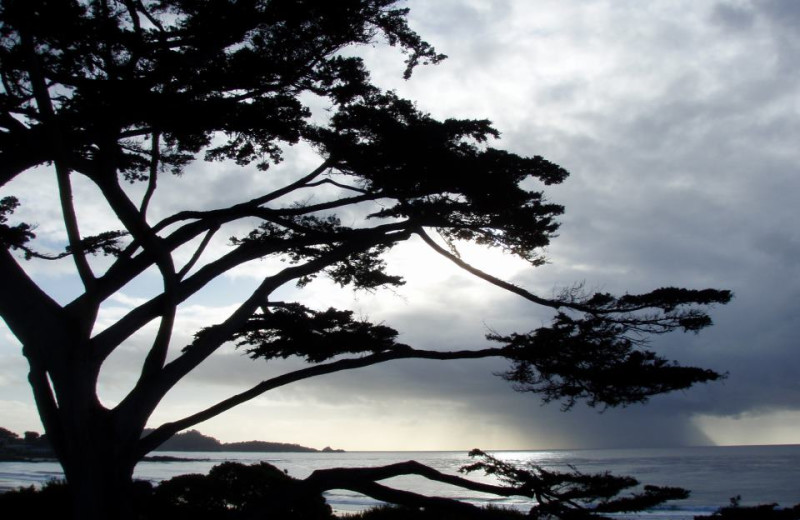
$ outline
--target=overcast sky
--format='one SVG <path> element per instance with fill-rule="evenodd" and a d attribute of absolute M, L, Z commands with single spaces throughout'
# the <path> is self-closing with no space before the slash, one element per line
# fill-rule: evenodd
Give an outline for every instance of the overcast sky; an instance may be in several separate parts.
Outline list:
<path fill-rule="evenodd" d="M 421 0 L 409 2 L 411 26 L 449 58 L 438 66 L 418 68 L 410 81 L 402 81 L 402 56 L 383 46 L 361 50 L 378 84 L 411 99 L 435 117 L 490 118 L 503 135 L 495 145 L 525 155 L 542 155 L 572 172 L 565 184 L 547 189 L 548 199 L 567 206 L 559 236 L 546 251 L 550 263 L 535 270 L 508 258 L 466 248 L 464 256 L 499 276 L 546 296 L 575 282 L 614 293 L 645 291 L 666 285 L 733 289 L 733 303 L 713 310 L 714 327 L 698 335 L 675 334 L 655 343 L 666 357 L 729 373 L 727 380 L 653 399 L 648 405 L 598 412 L 580 405 L 566 414 L 556 405 L 542 406 L 536 396 L 516 394 L 495 374 L 506 367 L 496 360 L 449 363 L 403 361 L 304 382 L 277 390 L 197 428 L 226 441 L 258 439 L 358 450 L 383 449 L 505 449 L 708 444 L 800 443 L 800 353 L 797 330 L 800 295 L 798 208 L 800 201 L 800 130 L 800 3 L 793 0 L 726 1 L 670 0 Z M 475 279 L 413 242 L 390 254 L 390 271 L 407 276 L 407 285 L 396 290 L 357 295 L 319 280 L 302 292 L 288 286 L 281 295 L 316 308 L 345 307 L 400 330 L 402 341 L 421 348 L 482 347 L 487 330 L 525 332 L 545 323 L 549 313 Z M 295 364 L 269 366 L 248 360 L 231 348 L 171 393 L 153 419 L 152 426 L 193 412 Z M 11 333 L 0 329 L 0 425 L 16 431 L 41 430 L 27 387 L 25 362 Z M 225 277 L 213 290 L 184 305 L 174 344 L 178 350 L 198 327 L 221 320 L 270 265 L 260 262 Z M 37 221 L 40 238 L 57 240 L 60 233 L 51 175 L 45 170 L 18 178 L 9 188 L 24 204 L 18 215 Z M 217 207 L 250 196 L 236 191 L 253 183 L 231 183 L 224 166 L 197 166 L 210 183 L 181 186 L 181 200 L 155 200 L 154 212 L 193 206 Z M 115 354 L 101 380 L 101 398 L 112 405 L 136 379 L 143 335 Z M 25 266 L 63 302 L 75 291 L 69 263 Z M 107 324 L 148 294 L 147 280 L 123 290 L 104 306 L 100 320 Z M 104 230 L 104 209 L 88 188 L 77 186 L 88 233 Z M 313 169 L 317 161 L 305 149 L 295 149 L 270 180 Z"/>

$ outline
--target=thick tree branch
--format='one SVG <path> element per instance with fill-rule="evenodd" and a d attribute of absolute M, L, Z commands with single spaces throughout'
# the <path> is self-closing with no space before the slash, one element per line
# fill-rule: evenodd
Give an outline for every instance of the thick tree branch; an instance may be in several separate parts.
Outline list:
<path fill-rule="evenodd" d="M 70 174 L 60 161 L 55 161 L 55 167 L 59 190 L 59 196 L 69 243 L 73 258 L 80 277 L 87 292 L 91 292 L 95 284 L 95 277 L 92 271 L 85 253 L 80 246 L 81 240 L 78 223 L 77 216 L 74 209 L 73 198 L 71 183 L 69 178 Z"/>
<path fill-rule="evenodd" d="M 54 334 L 58 338 L 58 331 L 63 331 L 62 308 L 28 276 L 15 260 L 12 254 L 7 249 L 0 249 L 0 286 L 5 295 L 15 295 L 15 297 L 6 297 L 0 298 L 0 315 L 14 334 L 23 345 L 31 345 L 44 346 L 49 349 L 56 349 L 60 343 L 51 341 Z M 42 352 L 35 355 L 46 360 L 47 353 Z"/>
<path fill-rule="evenodd" d="M 281 280 L 278 285 L 297 278 L 311 274 L 358 250 L 366 249 L 384 241 L 388 243 L 404 240 L 410 235 L 402 231 L 406 224 L 401 222 L 360 230 L 353 230 L 340 235 L 318 236 L 288 241 L 277 241 L 254 245 L 242 245 L 226 255 L 204 266 L 177 286 L 176 295 L 178 304 L 196 293 L 217 277 L 232 269 L 249 261 L 294 247 L 300 247 L 353 239 L 334 251 L 306 264 L 285 269 L 267 280 Z M 151 320 L 159 316 L 162 295 L 159 295 L 129 312 L 128 314 L 92 339 L 93 349 L 100 359 L 104 359 L 123 341 Z M 142 270 L 144 266 L 138 264 Z"/>
<path fill-rule="evenodd" d="M 458 514 L 459 518 L 495 518 L 496 516 L 481 508 L 461 501 L 439 497 L 431 497 L 407 491 L 395 489 L 378 483 L 378 481 L 393 477 L 407 475 L 418 475 L 434 481 L 450 484 L 464 489 L 502 496 L 530 496 L 519 489 L 480 483 L 456 476 L 448 475 L 414 461 L 409 461 L 386 466 L 369 468 L 339 468 L 316 470 L 299 484 L 318 493 L 335 489 L 343 489 L 360 493 L 381 501 L 412 508 L 423 508 L 432 510 Z"/>
<path fill-rule="evenodd" d="M 186 349 L 185 353 L 171 363 L 171 373 L 167 374 L 165 382 L 170 387 L 228 340 L 234 331 L 241 327 L 254 312 L 259 309 L 273 291 L 287 282 L 316 273 L 342 260 L 355 253 L 368 250 L 377 245 L 394 243 L 407 239 L 411 232 L 401 231 L 386 233 L 386 229 L 402 228 L 402 223 L 372 230 L 364 230 L 361 236 L 354 234 L 351 240 L 345 242 L 334 249 L 304 264 L 287 268 L 265 280 L 237 310 L 222 323 L 205 330 L 203 336 Z"/>
<path fill-rule="evenodd" d="M 441 511 L 456 512 L 460 518 L 473 519 L 488 519 L 494 516 L 478 507 L 468 503 L 442 497 L 431 497 L 408 491 L 396 489 L 371 481 L 352 481 L 340 482 L 336 489 L 344 489 L 360 493 L 380 501 L 418 509 L 429 509 L 433 511 Z"/>
<path fill-rule="evenodd" d="M 163 292 L 160 298 L 160 314 L 162 318 L 156 336 L 145 360 L 137 386 L 144 384 L 164 366 L 167 355 L 179 299 L 177 293 L 178 279 L 173 260 L 169 249 L 165 247 L 163 239 L 155 234 L 147 222 L 144 213 L 138 210 L 118 184 L 115 164 L 113 168 L 109 168 L 108 175 L 101 176 L 97 183 L 115 213 L 132 235 L 142 245 L 144 250 L 151 252 L 163 280 Z M 107 351 L 101 359 L 105 358 L 111 351 Z M 154 146 L 158 145 L 155 139 Z"/>
<path fill-rule="evenodd" d="M 0 315 L 23 346 L 23 354 L 28 361 L 30 368 L 28 377 L 40 417 L 48 432 L 52 432 L 52 440 L 54 448 L 58 454 L 63 453 L 63 441 L 60 436 L 61 428 L 58 418 L 58 407 L 47 375 L 49 368 L 60 365 L 64 352 L 59 352 L 58 348 L 68 336 L 63 316 L 62 308 L 33 282 L 17 263 L 8 250 L 2 249 L 0 253 L 0 284 L 5 294 L 18 296 L 14 298 L 0 298 Z"/>
<path fill-rule="evenodd" d="M 206 234 L 190 259 L 177 274 L 178 280 L 182 280 L 195 265 L 208 245 L 211 239 L 219 229 L 219 225 L 209 230 Z"/>
<path fill-rule="evenodd" d="M 43 125 L 36 125 L 31 128 L 23 127 L 17 127 L 0 136 L 0 187 L 4 186 L 18 175 L 34 167 L 45 163 L 52 158 L 52 150 L 42 146 L 42 142 L 49 139 L 48 134 Z"/>
<path fill-rule="evenodd" d="M 157 188 L 157 181 L 160 158 L 160 132 L 153 131 L 151 139 L 151 160 L 149 172 L 148 185 L 147 189 L 143 197 L 139 211 L 144 219 L 145 218 L 150 201 Z"/>
<path fill-rule="evenodd" d="M 132 310 L 114 324 L 98 334 L 92 339 L 93 349 L 100 360 L 106 358 L 114 349 L 131 335 L 150 321 L 158 317 L 162 307 L 163 295 L 159 295 Z M 268 255 L 272 251 L 278 251 L 277 244 L 270 247 L 265 245 L 260 248 L 250 248 L 240 247 L 217 260 L 204 266 L 191 276 L 179 283 L 176 289 L 176 298 L 178 304 L 182 302 L 199 291 L 214 279 L 231 269 L 248 261 Z"/>
<path fill-rule="evenodd" d="M 60 460 L 66 455 L 63 434 L 63 427 L 59 419 L 59 409 L 48 378 L 47 372 L 40 361 L 33 356 L 27 356 L 30 367 L 28 378 L 33 394 L 38 413 L 44 427 L 48 434 L 48 439 Z"/>
<path fill-rule="evenodd" d="M 183 354 L 168 364 L 154 377 L 149 380 L 147 385 L 138 385 L 120 404 L 117 408 L 121 415 L 140 416 L 143 421 L 152 412 L 163 397 L 176 383 L 193 370 L 232 337 L 233 332 L 242 326 L 263 304 L 272 292 L 289 281 L 313 274 L 348 257 L 354 253 L 367 250 L 379 244 L 389 244 L 408 239 L 411 233 L 407 231 L 385 233 L 381 230 L 368 230 L 360 239 L 356 237 L 319 257 L 304 264 L 287 268 L 272 276 L 265 279 L 241 305 L 223 322 L 208 328 L 183 350 Z M 397 223 L 386 227 L 398 227 Z"/>
<path fill-rule="evenodd" d="M 164 224 L 168 219 L 173 224 L 183 220 L 197 220 L 204 223 L 208 226 L 214 226 L 248 217 L 255 217 L 288 227 L 291 224 L 280 218 L 306 215 L 323 211 L 375 200 L 383 197 L 373 194 L 366 194 L 351 197 L 347 197 L 317 204 L 305 206 L 301 205 L 278 209 L 264 208 L 248 203 L 241 204 L 222 209 L 206 211 L 188 211 L 179 213 L 159 223 L 154 229 L 162 231 Z"/>
<path fill-rule="evenodd" d="M 166 32 L 163 26 L 160 21 L 151 14 L 141 0 L 136 0 L 136 5 L 138 6 L 139 10 L 156 29 L 162 34 Z"/>
<path fill-rule="evenodd" d="M 61 132 L 58 125 L 44 74 L 43 74 L 35 48 L 35 43 L 28 30 L 23 30 L 20 35 L 22 43 L 28 62 L 28 71 L 31 85 L 41 119 L 45 124 L 49 139 L 53 147 L 55 158 L 54 162 L 61 206 L 69 244 L 73 251 L 73 257 L 78 273 L 85 288 L 89 291 L 94 287 L 95 278 L 85 254 L 79 247 L 81 241 L 77 216 L 74 208 L 70 174 L 66 159 L 67 155 Z"/>
<path fill-rule="evenodd" d="M 340 183 L 331 179 L 324 179 L 313 183 L 309 183 L 304 186 L 307 187 L 313 187 L 320 186 L 324 184 L 330 184 L 345 190 L 353 191 L 364 194 L 370 193 L 366 190 L 351 186 Z"/>
<path fill-rule="evenodd" d="M 547 299 L 537 296 L 522 288 L 497 278 L 474 267 L 440 246 L 425 232 L 423 228 L 419 227 L 414 231 L 423 241 L 435 251 L 466 271 L 484 280 L 537 304 L 556 309 L 563 307 L 567 307 L 580 310 L 587 310 L 581 306 L 567 305 L 563 302 Z"/>
<path fill-rule="evenodd" d="M 235 207 L 209 212 L 192 212 L 194 217 L 189 216 L 190 212 L 183 212 L 179 220 L 175 214 L 173 223 L 182 219 L 199 218 L 203 219 L 182 226 L 163 239 L 162 244 L 166 250 L 173 251 L 201 234 L 217 228 L 223 224 L 237 219 L 252 216 L 258 217 L 286 227 L 292 227 L 291 223 L 276 216 L 278 215 L 293 216 L 372 199 L 372 197 L 363 197 L 359 196 L 330 203 L 326 203 L 304 208 L 289 208 L 281 210 L 270 210 L 262 208 L 249 208 L 236 212 L 232 211 Z M 97 287 L 93 296 L 102 301 L 128 283 L 154 263 L 153 257 L 147 250 L 131 259 L 131 256 L 138 247 L 137 241 L 116 261 L 98 281 Z M 164 227 L 163 222 L 153 228 L 154 233 Z M 85 296 L 75 301 L 76 306 Z"/>
<path fill-rule="evenodd" d="M 264 244 L 259 247 L 247 247 L 241 246 L 224 256 L 204 266 L 192 275 L 179 283 L 176 292 L 177 302 L 180 303 L 199 291 L 209 283 L 231 269 L 252 260 L 266 256 L 273 252 L 280 251 L 281 244 Z M 92 339 L 93 349 L 97 357 L 104 360 L 114 349 L 131 335 L 150 321 L 158 317 L 160 312 L 163 295 L 159 295 L 132 310 L 114 324 L 98 334 Z"/>
<path fill-rule="evenodd" d="M 178 432 L 207 420 L 278 387 L 310 378 L 342 371 L 360 368 L 399 359 L 459 360 L 468 359 L 480 359 L 490 357 L 503 357 L 507 351 L 503 348 L 491 348 L 479 350 L 447 351 L 434 351 L 401 348 L 375 354 L 359 358 L 345 359 L 329 363 L 316 365 L 263 381 L 246 391 L 224 400 L 202 411 L 177 421 L 163 424 L 141 440 L 139 452 L 141 458 Z"/>
<path fill-rule="evenodd" d="M 138 247 L 138 241 L 130 246 L 126 250 L 98 280 L 97 288 L 92 296 L 100 301 L 104 300 L 134 279 L 155 263 L 154 256 L 151 251 L 146 250 L 135 256 L 131 256 Z M 202 221 L 192 222 L 181 227 L 162 239 L 162 247 L 167 251 L 172 252 L 204 233 L 216 229 L 229 220 L 219 219 L 209 219 Z M 217 264 L 226 263 L 230 268 L 258 257 L 257 255 L 243 255 L 237 253 L 225 255 L 229 259 L 238 254 L 242 257 L 239 262 L 226 262 L 218 261 Z M 88 296 L 82 295 L 67 307 L 78 306 Z M 264 256 L 275 251 L 267 249 L 260 255 Z M 178 278 L 182 279 L 188 272 L 185 268 L 181 271 L 186 271 Z M 199 290 L 202 286 L 194 290 Z"/>
<path fill-rule="evenodd" d="M 138 241 L 133 245 L 128 247 L 104 274 L 98 279 L 95 292 L 90 296 L 98 301 L 103 301 L 138 276 L 155 263 L 154 256 L 151 251 L 144 251 L 136 256 L 132 256 L 138 247 Z M 162 240 L 162 245 L 167 251 L 172 252 L 203 233 L 207 233 L 214 225 L 209 226 L 204 222 L 196 222 L 183 226 Z M 69 304 L 68 308 L 82 305 L 89 295 L 84 294 Z"/>
<path fill-rule="evenodd" d="M 296 216 L 305 215 L 337 208 L 357 204 L 363 202 L 373 201 L 385 197 L 374 193 L 367 194 L 343 198 L 317 204 L 304 206 L 297 206 L 286 208 L 267 210 L 266 215 L 287 216 Z"/>
<path fill-rule="evenodd" d="M 685 326 L 682 320 L 693 316 L 698 317 L 706 315 L 692 310 L 678 311 L 679 306 L 725 304 L 733 297 L 731 292 L 711 289 L 695 290 L 668 288 L 657 289 L 646 294 L 636 295 L 627 295 L 617 298 L 602 294 L 597 294 L 591 298 L 584 298 L 570 290 L 565 291 L 565 295 L 557 299 L 548 299 L 537 296 L 524 289 L 475 268 L 438 244 L 419 226 L 414 232 L 427 244 L 438 253 L 468 272 L 484 280 L 537 304 L 555 309 L 568 309 L 581 312 L 602 319 L 605 323 L 622 325 L 631 331 L 636 331 L 648 334 L 659 334 L 669 332 L 679 326 Z M 648 309 L 659 310 L 649 315 L 634 314 Z M 710 320 L 699 322 L 701 328 L 710 324 Z"/>
<path fill-rule="evenodd" d="M 160 321 L 158 330 L 143 365 L 139 380 L 137 382 L 137 386 L 144 384 L 153 376 L 159 372 L 164 365 L 168 353 L 168 349 L 171 338 L 177 311 L 177 303 L 173 301 L 166 305 Z"/>
<path fill-rule="evenodd" d="M 243 203 L 237 204 L 228 208 L 220 210 L 214 210 L 206 212 L 180 212 L 168 217 L 157 224 L 153 228 L 155 232 L 159 232 L 169 226 L 183 220 L 205 218 L 205 217 L 222 218 L 229 220 L 242 217 L 251 216 L 250 211 L 266 203 L 281 197 L 301 187 L 321 174 L 331 165 L 330 160 L 326 160 L 321 165 L 311 172 L 296 181 L 262 196 Z"/>
<path fill-rule="evenodd" d="M 430 480 L 455 486 L 473 491 L 507 497 L 512 496 L 531 496 L 530 491 L 518 488 L 481 483 L 454 475 L 449 475 L 415 461 L 408 461 L 376 467 L 336 468 L 316 470 L 302 482 L 320 492 L 328 491 L 334 489 L 351 489 L 346 487 L 352 483 L 375 482 L 399 476 L 410 475 L 418 475 Z"/>

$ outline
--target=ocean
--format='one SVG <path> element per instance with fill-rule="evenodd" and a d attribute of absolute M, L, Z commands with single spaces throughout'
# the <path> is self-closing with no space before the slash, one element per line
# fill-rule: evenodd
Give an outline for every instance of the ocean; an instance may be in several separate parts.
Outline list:
<path fill-rule="evenodd" d="M 784 507 L 800 503 L 800 445 L 786 446 L 694 447 L 686 448 L 521 451 L 490 452 L 499 459 L 519 464 L 531 462 L 550 469 L 569 470 L 570 466 L 584 473 L 600 473 L 609 471 L 615 474 L 633 476 L 643 484 L 677 486 L 692 490 L 689 499 L 668 503 L 656 510 L 634 515 L 615 515 L 620 519 L 685 520 L 701 514 L 709 514 L 720 507 L 728 504 L 731 497 L 740 495 L 742 504 L 778 503 Z M 304 478 L 316 469 L 339 467 L 355 467 L 376 466 L 409 460 L 415 460 L 444 472 L 456 474 L 459 468 L 471 461 L 465 452 L 376 452 L 308 453 L 159 452 L 156 454 L 209 460 L 178 462 L 142 462 L 136 467 L 135 478 L 157 482 L 184 473 L 207 473 L 212 466 L 223 461 L 239 461 L 245 463 L 268 462 L 298 478 Z M 492 504 L 525 510 L 532 504 L 523 497 L 500 498 L 460 489 L 414 476 L 396 478 L 383 482 L 393 486 L 430 495 L 451 497 L 477 504 Z M 0 490 L 40 483 L 61 476 L 60 465 L 52 462 L 0 462 Z M 379 503 L 369 498 L 348 491 L 334 491 L 326 495 L 328 502 L 337 513 L 344 514 L 368 508 Z M 491 478 L 472 473 L 469 478 L 490 482 Z"/>

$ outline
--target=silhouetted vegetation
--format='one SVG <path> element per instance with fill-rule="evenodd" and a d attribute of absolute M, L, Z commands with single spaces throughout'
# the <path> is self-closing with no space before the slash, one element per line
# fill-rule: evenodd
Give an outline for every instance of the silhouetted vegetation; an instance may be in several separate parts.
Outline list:
<path fill-rule="evenodd" d="M 331 510 L 319 493 L 308 493 L 298 487 L 295 480 L 273 466 L 263 463 L 250 466 L 236 463 L 224 463 L 212 468 L 208 475 L 191 474 L 178 476 L 154 486 L 146 482 L 138 481 L 134 483 L 129 513 L 134 517 L 144 520 L 217 520 L 255 518 L 272 518 L 292 520 L 320 520 L 332 518 Z M 65 482 L 50 482 L 39 491 L 31 487 L 0 494 L 0 509 L 7 518 L 60 518 L 70 505 L 68 486 Z"/>
<path fill-rule="evenodd" d="M 39 489 L 32 486 L 0 493 L 0 509 L 4 518 L 15 519 L 58 519 L 64 517 L 65 511 L 69 511 L 71 504 L 71 499 L 66 482 L 54 480 L 46 483 Z"/>
<path fill-rule="evenodd" d="M 732 497 L 730 505 L 721 508 L 709 516 L 695 516 L 696 520 L 710 519 L 714 520 L 718 519 L 723 520 L 796 520 L 800 519 L 800 503 L 793 507 L 780 509 L 778 504 L 765 504 L 753 506 L 744 506 L 740 504 L 741 496 Z"/>
<path fill-rule="evenodd" d="M 544 262 L 542 250 L 556 233 L 563 206 L 547 201 L 542 186 L 563 182 L 568 172 L 540 156 L 521 156 L 490 145 L 500 132 L 484 119 L 435 119 L 404 99 L 373 84 L 363 61 L 349 49 L 383 40 L 406 54 L 405 79 L 421 64 L 440 62 L 444 57 L 412 30 L 396 0 L 5 0 L 0 7 L 0 189 L 16 178 L 47 167 L 59 196 L 66 238 L 57 248 L 37 241 L 35 223 L 16 221 L 13 214 L 25 202 L 4 191 L 0 206 L 0 314 L 23 347 L 36 406 L 74 497 L 73 515 L 82 520 L 106 520 L 129 515 L 134 464 L 174 435 L 277 387 L 313 377 L 401 359 L 453 360 L 504 357 L 512 364 L 505 377 L 517 388 L 571 406 L 580 401 L 603 407 L 643 402 L 651 396 L 720 378 L 718 372 L 675 364 L 647 348 L 647 337 L 674 331 L 696 332 L 711 324 L 708 307 L 730 301 L 729 290 L 662 288 L 642 294 L 585 293 L 575 288 L 548 299 L 466 264 L 457 252 L 460 244 L 469 242 L 515 255 L 536 267 Z M 302 286 L 323 275 L 337 284 L 363 290 L 402 285 L 402 276 L 390 273 L 382 255 L 411 238 L 425 244 L 455 266 L 555 313 L 552 323 L 528 332 L 490 336 L 496 347 L 457 351 L 425 350 L 399 342 L 396 329 L 355 317 L 351 311 L 275 301 L 274 292 L 288 282 Z M 144 428 L 166 393 L 230 341 L 261 361 L 290 357 L 303 358 L 312 365 L 268 379 L 194 414 L 162 424 L 143 436 Z M 233 268 L 264 258 L 282 259 L 227 318 L 198 331 L 191 343 L 170 348 L 180 305 Z M 245 166 L 261 171 L 272 187 L 243 193 L 239 202 L 191 208 L 155 217 L 149 209 L 157 191 L 164 201 L 183 193 L 163 194 L 163 175 L 183 175 L 188 182 L 203 183 L 199 161 L 225 162 L 225 183 L 235 187 Z M 95 392 L 104 362 L 131 337 L 156 324 L 134 388 L 114 406 L 104 406 Z M 100 331 L 96 322 L 101 305 L 123 288 L 147 275 L 161 278 L 158 293 Z M 71 261 L 80 294 L 62 306 L 26 272 L 26 262 L 56 262 Z M 284 159 L 286 148 L 300 143 L 317 153 L 317 166 L 290 179 L 270 177 L 269 168 Z M 113 214 L 104 231 L 88 236 L 81 232 L 82 204 L 97 204 Z M 92 186 L 95 200 L 87 202 L 73 194 L 76 178 Z M 225 232 L 232 236 L 224 252 L 213 250 L 214 239 Z M 318 475 L 318 482 L 346 476 L 341 472 Z M 328 109 L 317 113 L 307 104 L 310 97 Z M 362 479 L 361 483 L 380 494 L 388 492 Z"/>
<path fill-rule="evenodd" d="M 371 519 L 411 518 L 420 519 L 457 519 L 478 518 L 504 520 L 523 517 L 520 512 L 497 508 L 481 508 L 454 500 L 424 496 L 383 487 L 377 481 L 401 469 L 459 486 L 507 496 L 526 496 L 538 502 L 528 513 L 528 518 L 604 518 L 599 513 L 640 510 L 642 505 L 650 506 L 671 499 L 685 497 L 686 491 L 663 493 L 659 500 L 644 501 L 634 507 L 627 499 L 611 500 L 622 490 L 636 485 L 636 481 L 627 477 L 550 472 L 537 468 L 520 469 L 500 462 L 485 454 L 478 454 L 483 460 L 465 469 L 469 471 L 481 470 L 500 475 L 506 487 L 483 484 L 440 473 L 420 465 L 415 468 L 396 465 L 379 468 L 355 468 L 350 473 L 343 470 L 321 470 L 302 480 L 294 479 L 268 463 L 250 465 L 228 462 L 216 466 L 206 475 L 193 474 L 177 476 L 154 487 L 145 482 L 136 482 L 132 510 L 138 518 L 155 519 L 190 520 L 254 518 L 274 518 L 303 520 L 332 519 L 332 512 L 322 496 L 323 492 L 332 489 L 349 489 L 363 492 L 374 498 L 387 498 L 386 493 L 395 493 L 394 499 L 401 505 L 397 507 L 380 507 L 361 514 L 358 518 Z M 35 511 L 44 515 L 67 505 L 66 483 L 53 482 L 45 485 L 41 491 L 27 488 L 0 495 L 0 509 L 10 512 Z"/>
<path fill-rule="evenodd" d="M 176 435 L 159 447 L 158 451 L 218 452 L 222 451 L 237 452 L 340 452 L 344 450 L 335 450 L 329 447 L 319 450 L 302 446 L 296 444 L 261 441 L 252 441 L 225 443 L 194 430 L 190 430 Z M 0 461 L 23 461 L 50 460 L 56 457 L 46 435 L 40 435 L 36 432 L 26 431 L 23 438 L 7 429 L 0 427 Z M 153 461 L 198 460 L 182 457 L 161 456 L 147 456 L 142 460 Z"/>
<path fill-rule="evenodd" d="M 37 432 L 29 431 L 24 432 L 23 437 L 0 426 L 0 461 L 23 461 L 53 459 L 55 455 L 46 435 L 41 435 Z"/>
<path fill-rule="evenodd" d="M 215 452 L 219 451 L 240 452 L 319 452 L 320 450 L 303 446 L 297 444 L 262 441 L 248 441 L 227 443 L 201 433 L 195 430 L 191 430 L 177 434 L 158 447 L 158 450 L 169 451 L 202 451 Z M 145 434 L 150 432 L 146 429 Z"/>
<path fill-rule="evenodd" d="M 523 519 L 602 520 L 612 513 L 642 511 L 670 500 L 686 499 L 688 492 L 682 489 L 647 486 L 627 496 L 619 494 L 640 484 L 633 478 L 607 474 L 583 474 L 577 471 L 563 472 L 552 471 L 533 465 L 521 467 L 508 464 L 482 452 L 474 451 L 478 461 L 463 468 L 464 472 L 480 471 L 497 476 L 503 486 L 495 486 L 469 481 L 418 465 L 417 474 L 459 486 L 507 496 L 529 497 L 532 505 L 528 510 L 505 509 L 493 506 L 477 507 L 457 501 L 397 491 L 400 505 L 376 507 L 347 517 L 356 520 L 512 520 Z M 208 475 L 190 474 L 178 476 L 155 485 L 140 481 L 134 482 L 130 513 L 139 520 L 237 520 L 248 519 L 331 520 L 335 518 L 322 493 L 330 489 L 360 489 L 370 496 L 382 495 L 377 480 L 394 471 L 397 465 L 380 468 L 356 468 L 349 475 L 342 470 L 323 470 L 303 480 L 294 479 L 267 462 L 249 465 L 226 462 L 212 468 Z M 69 503 L 68 485 L 62 481 L 51 481 L 38 490 L 31 487 L 0 494 L 0 510 L 9 518 L 58 518 Z M 698 516 L 697 519 L 766 520 L 794 520 L 800 517 L 800 504 L 791 509 L 778 509 L 776 505 L 740 506 L 738 497 L 710 516 Z"/>
<path fill-rule="evenodd" d="M 619 496 L 625 491 L 639 486 L 640 482 L 631 477 L 610 475 L 610 473 L 596 474 L 584 474 L 577 471 L 565 472 L 552 471 L 534 464 L 522 467 L 509 464 L 479 450 L 473 450 L 469 455 L 479 460 L 462 468 L 465 473 L 480 471 L 497 477 L 506 485 L 518 491 L 520 495 L 529 497 L 537 501 L 528 514 L 533 518 L 549 518 L 578 519 L 604 518 L 602 514 L 644 511 L 671 500 L 686 499 L 690 492 L 681 488 L 645 485 L 642 492 L 634 493 L 627 496 Z"/>
<path fill-rule="evenodd" d="M 455 512 L 446 512 L 438 510 L 430 510 L 420 509 L 398 506 L 380 506 L 348 516 L 348 519 L 357 520 L 461 520 L 474 518 L 473 515 L 465 515 Z M 483 511 L 482 516 L 488 520 L 520 520 L 528 517 L 525 513 L 515 510 L 487 506 Z"/>
<path fill-rule="evenodd" d="M 174 518 L 184 519 L 269 517 L 303 520 L 327 519 L 332 516 L 330 507 L 326 503 L 321 494 L 303 490 L 295 480 L 270 464 L 262 463 L 249 466 L 237 463 L 227 462 L 214 467 L 208 475 L 184 475 L 173 478 L 158 485 L 153 493 L 150 508 L 165 519 Z"/>

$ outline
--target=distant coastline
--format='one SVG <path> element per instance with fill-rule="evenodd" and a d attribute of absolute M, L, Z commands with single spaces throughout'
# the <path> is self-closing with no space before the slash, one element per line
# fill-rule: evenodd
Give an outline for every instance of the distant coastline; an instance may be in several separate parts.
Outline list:
<path fill-rule="evenodd" d="M 284 443 L 252 440 L 254 441 L 234 442 L 226 443 L 195 430 L 190 430 L 173 436 L 154 451 L 163 451 L 212 452 L 270 452 L 329 453 L 341 453 L 345 450 L 326 447 L 321 450 L 291 443 Z"/>
<path fill-rule="evenodd" d="M 0 462 L 29 462 L 50 461 L 55 459 L 54 453 L 47 437 L 31 431 L 27 431 L 21 436 L 0 426 Z"/>
<path fill-rule="evenodd" d="M 298 444 L 260 441 L 255 440 L 251 441 L 226 443 L 195 430 L 189 431 L 177 434 L 153 451 L 160 452 L 270 452 L 295 453 L 341 453 L 345 451 L 328 447 L 321 450 L 304 446 Z M 0 462 L 45 462 L 55 460 L 55 455 L 46 435 L 41 435 L 35 432 L 26 432 L 21 436 L 4 428 L 0 427 Z M 203 460 L 199 459 L 156 455 L 152 455 L 143 460 L 154 462 L 187 461 Z"/>

